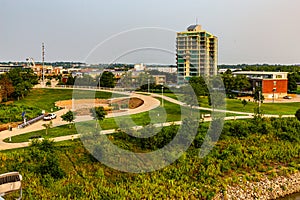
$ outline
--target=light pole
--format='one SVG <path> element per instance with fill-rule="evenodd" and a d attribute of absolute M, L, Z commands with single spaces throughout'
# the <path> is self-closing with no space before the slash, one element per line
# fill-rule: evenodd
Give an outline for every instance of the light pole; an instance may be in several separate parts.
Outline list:
<path fill-rule="evenodd" d="M 273 88 L 273 104 L 274 102 L 275 96 L 276 88 Z"/>
<path fill-rule="evenodd" d="M 44 43 L 42 43 L 42 87 L 46 86 L 45 85 L 44 81 L 45 75 L 44 70 L 45 72 L 44 65 L 45 51 Z"/>
<path fill-rule="evenodd" d="M 259 95 L 258 100 L 259 100 L 258 103 L 258 114 L 260 114 L 261 98 L 261 91 L 258 92 Z"/>
<path fill-rule="evenodd" d="M 163 92 L 164 87 L 162 85 L 162 107 L 164 107 L 164 103 Z"/>
<path fill-rule="evenodd" d="M 148 95 L 150 92 L 149 93 L 150 90 L 150 79 L 148 77 Z"/>
<path fill-rule="evenodd" d="M 100 83 L 101 73 L 99 76 L 99 81 L 98 83 L 99 87 L 99 91 L 100 89 Z"/>

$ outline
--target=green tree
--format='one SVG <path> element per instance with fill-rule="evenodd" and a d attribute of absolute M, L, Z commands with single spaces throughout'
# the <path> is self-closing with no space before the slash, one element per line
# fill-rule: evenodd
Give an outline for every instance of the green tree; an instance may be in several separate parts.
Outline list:
<path fill-rule="evenodd" d="M 246 91 L 250 89 L 251 85 L 250 81 L 248 79 L 245 75 L 237 75 L 234 79 L 234 86 L 235 84 L 234 90 L 241 91 Z"/>
<path fill-rule="evenodd" d="M 190 113 L 192 116 L 192 113 L 193 107 L 200 106 L 198 99 L 198 97 L 196 96 L 192 87 L 187 85 L 188 86 L 184 86 L 181 88 L 184 94 L 183 100 L 186 104 L 190 106 Z"/>
<path fill-rule="evenodd" d="M 99 107 L 95 107 L 95 108 L 90 110 L 92 114 L 92 115 L 94 118 L 95 119 L 102 121 L 105 117 L 106 113 L 107 114 L 103 107 L 101 106 Z"/>
<path fill-rule="evenodd" d="M 46 83 L 46 86 L 51 86 L 51 81 L 49 79 Z"/>
<path fill-rule="evenodd" d="M 132 72 L 127 72 L 125 73 L 124 73 L 120 79 L 119 79 L 117 83 L 119 87 L 127 88 L 131 88 L 133 87 L 133 83 Z"/>
<path fill-rule="evenodd" d="M 48 135 L 48 132 L 51 127 L 52 129 L 52 124 L 53 126 L 52 121 L 51 121 L 47 124 L 43 124 L 42 126 L 44 127 L 46 131 L 46 135 Z"/>
<path fill-rule="evenodd" d="M 26 82 L 22 83 L 18 83 L 16 86 L 15 84 L 15 90 L 13 94 L 15 98 L 19 99 L 18 100 L 21 98 L 19 97 L 24 98 L 29 92 L 28 88 L 32 87 L 30 85 L 30 83 Z"/>
<path fill-rule="evenodd" d="M 79 86 L 97 86 L 97 82 L 94 78 L 89 75 L 85 75 L 82 77 L 77 77 L 75 80 L 75 84 Z M 71 83 L 70 84 L 74 81 L 73 80 L 69 82 Z"/>
<path fill-rule="evenodd" d="M 288 90 L 291 91 L 296 91 L 297 89 L 297 88 L 296 73 L 291 73 L 293 74 L 288 74 Z"/>
<path fill-rule="evenodd" d="M 222 76 L 222 78 L 227 95 L 228 94 L 232 93 L 232 90 L 234 90 L 235 84 L 233 75 L 231 70 L 227 70 Z"/>
<path fill-rule="evenodd" d="M 205 79 L 201 76 L 197 77 L 191 77 L 189 81 L 189 84 L 193 89 L 197 97 L 203 96 L 207 96 L 209 92 L 208 93 L 208 89 L 205 81 Z"/>
<path fill-rule="evenodd" d="M 242 75 L 233 76 L 232 72 L 229 70 L 227 70 L 222 76 L 222 78 L 226 92 L 227 94 L 231 94 L 233 90 L 240 91 L 246 91 L 250 89 L 251 85 L 250 81 L 248 80 L 246 76 Z"/>
<path fill-rule="evenodd" d="M 75 119 L 74 115 L 72 111 L 68 111 L 68 112 L 62 115 L 61 118 L 64 120 L 62 121 L 67 121 L 69 124 L 69 128 L 71 128 L 71 124 L 74 120 Z"/>
<path fill-rule="evenodd" d="M 11 80 L 5 75 L 4 75 L 0 77 L 0 94 L 1 92 L 0 97 L 1 95 L 2 99 L 6 101 L 13 93 L 15 89 L 14 88 Z"/>
<path fill-rule="evenodd" d="M 32 166 L 29 168 L 35 171 L 33 172 L 40 174 L 43 178 L 44 179 L 48 179 L 50 175 L 53 179 L 59 179 L 64 177 L 65 173 L 61 167 L 60 166 L 59 159 L 58 155 L 60 154 L 55 153 L 55 148 L 53 140 L 45 139 L 41 141 L 35 140 L 32 141 L 30 151 L 30 158 L 33 162 Z"/>
<path fill-rule="evenodd" d="M 245 108 L 245 107 L 248 103 L 244 98 L 242 101 L 243 108 Z"/>
<path fill-rule="evenodd" d="M 256 87 L 255 89 L 254 96 L 253 97 L 256 102 L 261 101 L 258 103 L 263 103 L 264 97 L 262 93 L 262 88 L 260 87 Z"/>
<path fill-rule="evenodd" d="M 13 85 L 15 89 L 13 94 L 12 94 L 15 98 L 19 99 L 21 96 L 22 98 L 28 94 L 33 87 L 34 85 L 38 83 L 38 79 L 31 69 L 14 68 L 7 73 L 7 75 L 12 82 Z"/>
<path fill-rule="evenodd" d="M 209 87 L 208 102 L 211 107 L 212 105 L 213 110 L 216 109 L 225 109 L 225 105 L 226 105 L 225 101 L 225 97 L 226 97 L 224 89 L 224 85 L 221 78 L 218 76 L 214 76 L 209 79 L 208 89 Z"/>
<path fill-rule="evenodd" d="M 155 83 L 154 77 L 151 75 L 147 73 L 140 73 L 136 79 L 136 87 L 140 87 L 141 89 L 146 90 L 147 87 L 148 89 L 148 79 L 151 87 L 151 84 Z"/>
<path fill-rule="evenodd" d="M 217 91 L 212 91 L 208 96 L 208 104 L 213 107 L 212 108 L 213 110 L 218 109 L 225 109 L 226 102 L 225 101 L 225 94 L 222 93 Z"/>
<path fill-rule="evenodd" d="M 74 77 L 71 75 L 69 75 L 67 80 L 66 85 L 74 85 L 75 81 L 75 77 Z"/>
<path fill-rule="evenodd" d="M 104 71 L 101 75 L 100 80 L 100 85 L 101 87 L 114 88 L 116 84 L 115 77 L 113 73 L 108 71 Z"/>
<path fill-rule="evenodd" d="M 300 110 L 299 108 L 296 112 L 295 116 L 300 122 Z"/>

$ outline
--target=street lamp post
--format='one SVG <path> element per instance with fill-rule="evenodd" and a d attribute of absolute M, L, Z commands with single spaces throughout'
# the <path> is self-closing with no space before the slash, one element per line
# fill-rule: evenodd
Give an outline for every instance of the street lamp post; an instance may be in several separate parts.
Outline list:
<path fill-rule="evenodd" d="M 275 96 L 276 88 L 273 88 L 273 104 L 274 102 Z"/>
<path fill-rule="evenodd" d="M 44 66 L 45 68 L 44 64 L 45 66 L 44 62 L 45 56 L 45 50 L 44 43 L 42 43 L 42 87 L 45 87 L 45 79 L 44 81 L 45 77 L 45 71 Z"/>
<path fill-rule="evenodd" d="M 150 79 L 148 77 L 148 95 L 150 92 L 149 93 L 150 90 Z"/>
<path fill-rule="evenodd" d="M 164 87 L 162 85 L 162 107 L 164 107 L 164 103 L 163 92 Z"/>
<path fill-rule="evenodd" d="M 258 100 L 259 98 L 258 105 L 258 114 L 260 114 L 261 98 L 261 91 L 259 91 L 259 95 Z"/>
<path fill-rule="evenodd" d="M 99 89 L 100 91 L 100 86 L 101 88 L 100 83 L 101 73 L 99 76 L 99 80 L 98 85 L 99 85 Z"/>

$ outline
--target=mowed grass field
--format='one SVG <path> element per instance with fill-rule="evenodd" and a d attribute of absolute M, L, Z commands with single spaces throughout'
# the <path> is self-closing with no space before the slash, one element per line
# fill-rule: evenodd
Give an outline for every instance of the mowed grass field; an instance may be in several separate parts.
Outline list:
<path fill-rule="evenodd" d="M 293 102 L 289 103 L 265 103 L 261 104 L 261 110 L 263 114 L 285 115 L 294 115 L 299 108 L 300 110 L 300 102 Z M 241 100 L 232 99 L 228 99 L 226 100 L 227 106 L 226 104 L 227 110 L 239 111 L 244 112 L 254 112 L 254 110 L 257 106 L 257 103 L 252 102 L 248 102 L 246 106 L 244 107 Z"/>
<path fill-rule="evenodd" d="M 98 122 L 102 130 L 117 129 L 121 126 L 126 126 L 130 127 L 137 126 L 144 126 L 149 124 L 153 124 L 165 122 L 181 121 L 182 114 L 181 116 L 182 111 L 179 105 L 166 101 L 164 101 L 164 107 L 160 106 L 150 111 L 145 112 L 128 116 L 124 116 L 112 118 L 106 118 L 102 121 Z M 48 134 L 46 136 L 46 131 L 45 129 L 24 134 L 12 137 L 11 140 L 12 143 L 26 142 L 33 136 L 40 136 L 44 138 L 52 138 L 61 136 L 77 134 L 77 131 L 74 125 L 70 129 L 68 125 L 62 125 L 64 126 L 54 127 L 48 130 Z M 183 108 L 183 112 L 186 116 L 191 114 L 190 108 L 187 107 Z M 85 124 L 88 126 L 95 126 L 95 121 L 88 121 L 86 122 L 79 122 Z M 194 110 L 192 113 L 194 115 L 200 110 Z M 211 113 L 208 111 L 199 111 L 204 114 L 207 113 Z M 7 139 L 4 141 L 9 142 L 9 140 Z"/>
<path fill-rule="evenodd" d="M 289 103 L 262 103 L 261 106 L 261 110 L 263 114 L 285 115 L 294 115 L 299 108 L 300 110 L 300 102 L 293 102 Z M 230 111 L 235 111 L 253 113 L 255 108 L 259 105 L 258 104 L 254 102 L 247 102 L 247 105 L 244 107 L 241 100 L 237 99 L 226 99 L 226 109 Z M 208 103 L 207 97 L 201 97 L 199 101 L 199 106 L 203 107 L 210 108 L 209 104 Z M 163 95 L 176 99 L 178 99 L 177 98 L 175 94 L 167 94 L 167 93 Z M 178 97 L 182 97 L 182 94 L 177 94 Z M 300 89 L 299 85 L 298 88 Z"/>
<path fill-rule="evenodd" d="M 13 102 L 17 105 L 24 105 L 32 107 L 36 107 L 46 111 L 46 112 L 50 112 L 52 108 L 53 111 L 57 110 L 57 108 L 55 108 L 55 101 L 65 100 L 69 100 L 72 99 L 73 94 L 73 90 L 71 89 L 48 89 L 44 88 L 46 89 L 33 89 L 28 96 L 23 99 Z M 112 93 L 106 92 L 97 92 L 85 90 L 76 90 L 76 98 L 83 98 L 95 96 L 95 98 L 103 99 L 107 99 L 112 97 Z M 117 94 L 113 94 L 113 97 L 120 97 L 124 95 Z"/>

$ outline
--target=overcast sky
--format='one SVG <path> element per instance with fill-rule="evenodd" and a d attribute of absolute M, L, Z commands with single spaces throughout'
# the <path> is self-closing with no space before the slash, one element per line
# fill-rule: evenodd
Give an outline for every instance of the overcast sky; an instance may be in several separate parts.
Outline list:
<path fill-rule="evenodd" d="M 268 63 L 289 64 L 300 63 L 300 14 L 299 10 L 300 0 L 147 0 L 60 0 L 0 0 L 0 61 L 25 61 L 27 57 L 32 57 L 37 61 L 41 61 L 41 43 L 45 42 L 46 52 L 46 61 L 81 61 L 91 63 L 120 62 L 137 62 L 152 63 L 175 64 L 175 45 L 176 32 L 183 31 L 190 25 L 195 23 L 197 18 L 202 28 L 219 37 L 219 64 L 256 63 Z"/>

